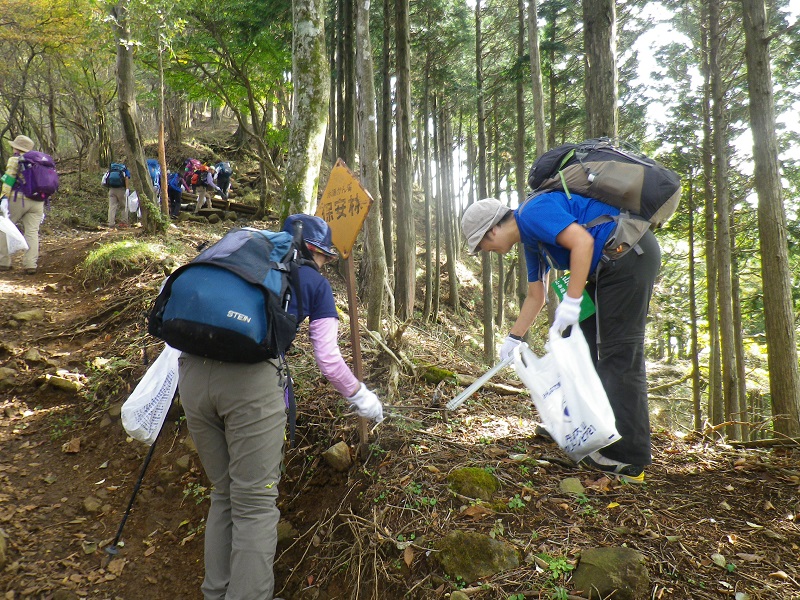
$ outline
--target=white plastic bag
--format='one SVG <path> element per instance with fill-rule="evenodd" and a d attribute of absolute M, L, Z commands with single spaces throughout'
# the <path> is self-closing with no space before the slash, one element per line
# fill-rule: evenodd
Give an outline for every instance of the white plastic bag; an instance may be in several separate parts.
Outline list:
<path fill-rule="evenodd" d="M 22 251 L 27 251 L 29 248 L 28 244 L 23 235 L 12 221 L 4 216 L 0 215 L 0 232 L 5 233 L 8 251 L 8 255 L 12 255 L 17 252 Z"/>
<path fill-rule="evenodd" d="M 579 327 L 573 327 L 570 337 L 562 338 L 556 331 L 551 330 L 546 354 L 539 359 L 526 345 L 515 351 L 515 366 L 518 376 L 529 389 L 544 426 L 559 446 L 577 463 L 587 455 L 621 439 L 615 427 L 615 419 L 605 391 L 593 365 L 586 341 Z"/>
<path fill-rule="evenodd" d="M 152 364 L 122 407 L 121 412 L 121 418 L 123 427 L 130 436 L 149 445 L 153 444 L 162 426 L 178 386 L 178 361 L 181 351 L 167 345 L 157 359 Z"/>
<path fill-rule="evenodd" d="M 139 209 L 139 200 L 138 195 L 136 191 L 131 191 L 126 195 L 127 209 L 129 213 L 138 213 Z"/>

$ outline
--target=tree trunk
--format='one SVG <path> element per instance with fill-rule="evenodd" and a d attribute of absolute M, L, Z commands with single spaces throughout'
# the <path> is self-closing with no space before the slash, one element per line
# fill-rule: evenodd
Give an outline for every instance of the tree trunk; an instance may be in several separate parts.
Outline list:
<path fill-rule="evenodd" d="M 433 262 L 432 229 L 430 169 L 430 137 L 428 133 L 429 105 L 430 92 L 429 75 L 431 62 L 430 51 L 426 56 L 425 66 L 423 74 L 423 94 L 421 114 L 421 122 L 422 148 L 423 174 L 422 181 L 425 205 L 424 223 L 425 227 L 425 292 L 423 314 L 423 319 L 427 321 L 431 317 L 433 302 Z"/>
<path fill-rule="evenodd" d="M 481 2 L 477 0 L 475 10 L 476 50 L 475 56 L 476 64 L 476 76 L 478 136 L 478 198 L 484 200 L 487 196 L 487 170 L 485 116 L 482 61 L 482 51 L 483 47 L 481 27 Z M 492 267 L 491 255 L 487 252 L 481 252 L 482 276 L 482 297 L 483 301 L 484 353 L 485 361 L 489 364 L 493 364 L 496 356 L 494 338 Z"/>
<path fill-rule="evenodd" d="M 433 285 L 432 312 L 432 319 L 437 320 L 439 311 L 441 288 L 441 245 L 442 211 L 442 201 L 444 186 L 444 179 L 442 171 L 442 157 L 439 131 L 440 127 L 438 106 L 439 102 L 438 96 L 434 95 L 432 111 L 432 119 L 434 148 L 433 152 L 437 162 L 436 185 L 437 189 L 435 201 L 435 218 L 434 247 L 435 251 Z"/>
<path fill-rule="evenodd" d="M 754 142 L 755 182 L 758 198 L 758 215 L 762 276 L 764 292 L 764 306 L 771 398 L 775 432 L 791 437 L 800 437 L 800 381 L 792 300 L 791 272 L 788 260 L 788 243 L 787 226 L 782 197 L 782 188 L 778 157 L 767 16 L 764 0 L 743 0 L 748 85 L 750 101 L 750 119 Z"/>
<path fill-rule="evenodd" d="M 166 230 L 167 221 L 162 218 L 160 211 L 155 203 L 155 195 L 151 179 L 146 164 L 138 123 L 134 74 L 133 50 L 126 41 L 131 39 L 128 22 L 129 5 L 126 0 L 122 0 L 111 8 L 112 22 L 116 44 L 117 89 L 118 107 L 128 157 L 127 164 L 130 170 L 133 187 L 139 195 L 143 229 L 149 233 Z"/>
<path fill-rule="evenodd" d="M 456 236 L 453 228 L 455 207 L 453 184 L 452 145 L 452 135 L 450 117 L 444 106 L 441 112 L 440 127 L 442 138 L 441 148 L 442 152 L 442 159 L 441 164 L 444 187 L 442 196 L 443 210 L 443 232 L 445 240 L 445 249 L 448 273 L 449 304 L 456 315 L 459 311 L 459 292 L 457 270 Z"/>
<path fill-rule="evenodd" d="M 366 10 L 363 6 L 358 8 L 356 19 L 356 66 L 360 83 L 358 101 L 359 135 L 359 165 L 362 185 L 372 195 L 374 202 L 366 219 L 365 242 L 366 278 L 367 328 L 374 331 L 381 329 L 385 291 L 388 286 L 388 274 L 382 236 L 379 184 L 379 169 L 376 120 L 376 105 L 369 24 L 370 15 L 367 4 Z"/>
<path fill-rule="evenodd" d="M 613 139 L 617 137 L 618 124 L 617 107 L 616 25 L 615 0 L 582 0 L 585 56 L 586 138 L 592 138 L 605 136 Z"/>
<path fill-rule="evenodd" d="M 397 96 L 396 106 L 397 114 L 397 153 L 396 168 L 397 190 L 397 243 L 395 285 L 395 294 L 397 315 L 402 322 L 413 316 L 415 295 L 416 243 L 412 191 L 412 169 L 413 159 L 411 147 L 411 88 L 409 0 L 396 0 Z"/>
<path fill-rule="evenodd" d="M 383 235 L 386 259 L 391 283 L 394 279 L 394 252 L 393 237 L 394 225 L 392 173 L 393 156 L 392 115 L 393 117 L 391 83 L 393 73 L 391 69 L 391 42 L 392 38 L 390 25 L 393 15 L 391 0 L 383 0 L 384 29 L 383 34 L 382 62 L 381 128 L 381 195 L 383 226 Z"/>
<path fill-rule="evenodd" d="M 695 253 L 695 238 L 694 215 L 695 210 L 694 189 L 694 182 L 693 178 L 688 181 L 688 197 L 687 201 L 689 218 L 689 238 L 688 243 L 689 283 L 690 321 L 691 343 L 692 381 L 693 415 L 694 431 L 700 431 L 702 427 L 701 392 L 698 334 L 698 317 L 696 291 Z"/>
<path fill-rule="evenodd" d="M 713 140 L 715 164 L 714 179 L 716 193 L 717 239 L 718 296 L 720 323 L 720 338 L 723 392 L 726 420 L 734 420 L 738 411 L 738 404 L 736 400 L 736 373 L 733 334 L 731 263 L 731 246 L 729 221 L 730 211 L 730 196 L 727 182 L 728 162 L 728 129 L 726 116 L 725 93 L 723 88 L 720 46 L 722 33 L 719 28 L 719 0 L 711 0 L 709 4 L 710 14 L 710 54 L 712 101 Z M 728 436 L 733 439 L 740 439 L 739 425 L 731 424 L 726 429 Z"/>
<path fill-rule="evenodd" d="M 538 11 L 537 0 L 528 0 L 528 41 L 532 84 L 535 145 L 535 156 L 539 156 L 547 150 L 544 106 L 545 106 L 542 80 L 541 59 L 539 45 Z M 520 10 L 522 11 L 522 0 L 520 0 Z"/>
<path fill-rule="evenodd" d="M 356 147 L 358 142 L 356 117 L 357 113 L 356 98 L 356 60 L 353 36 L 355 31 L 354 22 L 356 12 L 363 12 L 363 7 L 356 11 L 355 0 L 341 0 L 344 4 L 344 78 L 345 92 L 343 109 L 344 129 L 343 151 L 342 156 L 346 163 L 355 166 Z"/>
<path fill-rule="evenodd" d="M 710 349 L 708 368 L 709 387 L 708 412 L 710 422 L 714 425 L 722 424 L 724 417 L 723 398 L 721 384 L 721 375 L 717 296 L 717 244 L 715 226 L 714 208 L 712 119 L 711 114 L 711 66 L 709 61 L 710 49 L 710 41 L 708 35 L 709 12 L 707 3 L 702 3 L 702 16 L 701 39 L 704 83 L 703 88 L 703 171 L 705 206 L 705 246 L 706 268 L 707 313 Z"/>
<path fill-rule="evenodd" d="M 293 213 L 314 213 L 319 183 L 319 173 L 328 117 L 329 85 L 330 74 L 325 53 L 325 21 L 324 4 L 322 0 L 293 0 L 292 5 L 293 34 L 292 39 L 292 80 L 294 84 L 294 96 L 292 100 L 292 120 L 289 130 L 289 145 L 284 182 L 284 203 L 280 215 L 285 217 Z"/>

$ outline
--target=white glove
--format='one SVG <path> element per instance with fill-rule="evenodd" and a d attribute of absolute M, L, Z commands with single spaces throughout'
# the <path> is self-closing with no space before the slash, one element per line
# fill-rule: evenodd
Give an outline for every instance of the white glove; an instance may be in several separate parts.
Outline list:
<path fill-rule="evenodd" d="M 362 383 L 356 393 L 347 399 L 354 408 L 356 413 L 361 417 L 369 419 L 379 423 L 384 419 L 382 405 L 375 393 L 367 389 L 364 383 Z"/>
<path fill-rule="evenodd" d="M 501 347 L 500 352 L 500 359 L 505 360 L 514 350 L 518 346 L 522 343 L 522 340 L 513 338 L 509 335 L 510 336 L 506 336 Z"/>
<path fill-rule="evenodd" d="M 580 314 L 580 309 L 582 297 L 575 298 L 565 295 L 562 301 L 556 309 L 553 325 L 560 335 L 568 327 L 577 324 Z"/>
<path fill-rule="evenodd" d="M 8 200 L 7 196 L 3 196 L 0 200 L 0 211 L 7 219 L 9 216 L 9 211 Z"/>

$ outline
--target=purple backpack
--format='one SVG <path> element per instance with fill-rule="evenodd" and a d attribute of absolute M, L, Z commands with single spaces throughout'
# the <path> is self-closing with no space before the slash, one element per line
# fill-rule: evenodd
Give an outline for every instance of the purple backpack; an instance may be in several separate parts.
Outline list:
<path fill-rule="evenodd" d="M 58 176 L 53 159 L 50 155 L 36 151 L 30 151 L 25 153 L 20 157 L 18 174 L 14 187 L 16 200 L 16 193 L 21 193 L 27 198 L 39 201 L 48 202 L 50 198 L 57 190 L 59 186 Z"/>

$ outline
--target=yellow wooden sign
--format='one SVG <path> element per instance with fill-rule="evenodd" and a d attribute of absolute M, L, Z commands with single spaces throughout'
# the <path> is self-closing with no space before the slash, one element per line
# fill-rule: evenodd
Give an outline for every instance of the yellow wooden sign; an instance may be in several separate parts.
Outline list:
<path fill-rule="evenodd" d="M 358 235 L 362 227 L 373 201 L 368 191 L 364 189 L 355 175 L 342 160 L 338 159 L 330 174 L 325 190 L 317 208 L 316 215 L 324 219 L 331 228 L 333 243 L 343 258 L 349 257 Z"/>

